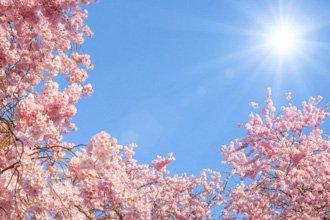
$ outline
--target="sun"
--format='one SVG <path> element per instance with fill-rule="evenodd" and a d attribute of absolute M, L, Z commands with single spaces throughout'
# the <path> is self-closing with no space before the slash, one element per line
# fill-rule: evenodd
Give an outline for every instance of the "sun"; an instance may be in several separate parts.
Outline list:
<path fill-rule="evenodd" d="M 281 24 L 275 25 L 270 29 L 266 35 L 265 39 L 265 43 L 267 50 L 268 50 L 275 54 L 280 56 L 281 57 L 287 56 L 291 56 L 297 52 L 300 48 L 300 41 L 301 43 L 300 35 L 299 31 L 297 27 L 288 23 L 283 23 Z"/>

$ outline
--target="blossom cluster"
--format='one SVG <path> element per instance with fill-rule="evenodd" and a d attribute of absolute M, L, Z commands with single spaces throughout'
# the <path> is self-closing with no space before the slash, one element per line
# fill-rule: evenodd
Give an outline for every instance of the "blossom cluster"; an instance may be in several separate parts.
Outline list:
<path fill-rule="evenodd" d="M 303 102 L 301 109 L 291 103 L 276 110 L 269 88 L 264 106 L 251 101 L 250 106 L 260 113 L 251 113 L 249 122 L 244 125 L 246 136 L 222 147 L 225 163 L 231 167 L 231 172 L 224 180 L 219 172 L 208 169 L 202 170 L 199 176 L 170 174 L 166 167 L 174 161 L 174 157 L 171 153 L 164 157 L 159 156 L 149 164 L 140 164 L 134 157 L 135 145 L 123 146 L 106 132 L 101 132 L 92 137 L 88 145 L 68 143 L 63 140 L 63 136 L 77 129 L 72 120 L 77 111 L 76 104 L 82 97 L 90 96 L 93 91 L 91 84 L 85 84 L 89 69 L 93 69 L 89 55 L 80 53 L 79 49 L 85 37 L 91 37 L 92 33 L 84 23 L 88 12 L 80 7 L 84 4 L 89 4 L 93 0 L 0 0 L 0 219 L 87 219 L 91 220 L 112 219 L 212 219 L 221 217 L 225 219 L 330 219 L 330 141 L 328 136 L 323 130 L 324 122 L 330 115 L 328 106 L 318 107 L 322 97 L 310 98 L 308 102 Z M 60 85 L 59 75 L 65 76 L 67 82 Z M 287 93 L 286 98 L 290 102 L 293 94 Z"/>
<path fill-rule="evenodd" d="M 222 151 L 226 159 L 226 163 L 233 167 L 233 172 L 239 176 L 242 182 L 235 188 L 231 190 L 229 194 L 231 198 L 226 206 L 224 216 L 229 216 L 240 214 L 256 219 L 309 219 L 330 218 L 330 139 L 322 130 L 322 124 L 330 115 L 328 111 L 329 106 L 317 107 L 323 97 L 315 98 L 311 97 L 308 102 L 303 102 L 301 110 L 290 103 L 286 106 L 281 107 L 280 114 L 276 115 L 276 110 L 270 97 L 270 89 L 268 89 L 268 95 L 265 103 L 267 108 L 259 108 L 257 104 L 252 105 L 260 109 L 261 114 L 250 113 L 250 121 L 244 125 L 247 133 L 246 137 L 231 142 L 229 146 L 223 146 Z M 287 93 L 287 99 L 291 100 L 291 93 Z"/>

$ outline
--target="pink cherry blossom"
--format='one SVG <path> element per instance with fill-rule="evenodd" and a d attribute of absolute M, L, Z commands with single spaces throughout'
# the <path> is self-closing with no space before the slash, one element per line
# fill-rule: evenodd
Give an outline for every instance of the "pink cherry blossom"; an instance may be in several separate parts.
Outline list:
<path fill-rule="evenodd" d="M 211 209 L 222 204 L 223 199 L 219 194 L 222 190 L 221 174 L 210 170 L 203 171 L 200 177 L 181 175 L 170 175 L 166 167 L 175 159 L 170 153 L 166 158 L 159 157 L 150 164 L 139 164 L 134 157 L 135 145 L 123 146 L 106 132 L 102 132 L 92 137 L 88 145 L 76 145 L 72 143 L 63 142 L 63 135 L 77 129 L 72 120 L 77 111 L 76 104 L 82 97 L 90 96 L 93 92 L 92 84 L 85 84 L 89 70 L 94 69 L 89 55 L 81 53 L 77 46 L 84 42 L 84 37 L 92 37 L 92 32 L 84 23 L 88 13 L 82 9 L 82 4 L 89 4 L 91 0 L 1 0 L 0 8 L 0 142 L 0 219 L 151 219 L 194 219 L 211 218 Z M 65 75 L 69 85 L 61 90 L 57 80 L 57 75 Z"/>
<path fill-rule="evenodd" d="M 329 106 L 317 107 L 322 98 L 310 98 L 309 102 L 302 102 L 302 110 L 291 104 L 281 107 L 281 112 L 277 114 L 270 98 L 270 90 L 269 88 L 266 103 L 268 109 L 262 111 L 263 118 L 257 114 L 250 114 L 250 120 L 245 126 L 247 133 L 246 137 L 240 139 L 221 149 L 226 159 L 226 163 L 231 165 L 236 174 L 241 178 L 242 184 L 230 190 L 228 194 L 230 198 L 227 202 L 224 212 L 224 218 L 235 217 L 239 214 L 252 219 L 328 219 L 330 215 L 329 209 L 330 205 L 329 176 L 330 160 L 330 143 L 328 136 L 324 134 L 321 128 L 324 120 L 330 116 L 328 110 Z"/>
<path fill-rule="evenodd" d="M 135 144 L 124 146 L 107 132 L 101 132 L 93 136 L 87 144 L 77 144 L 65 142 L 62 137 L 77 129 L 72 120 L 77 111 L 76 104 L 81 98 L 89 96 L 93 93 L 92 85 L 86 82 L 89 72 L 93 67 L 90 56 L 81 52 L 79 47 L 84 41 L 85 37 L 92 37 L 92 31 L 83 23 L 89 14 L 83 7 L 93 0 L 0 0 L 0 184 L 0 219 L 96 219 L 212 219 L 216 218 L 231 219 L 330 219 L 330 139 L 324 131 L 324 121 L 330 116 L 329 105 L 318 107 L 323 97 L 311 98 L 300 107 L 290 104 L 276 109 L 271 96 L 271 89 L 267 89 L 265 107 L 254 102 L 249 103 L 257 111 L 250 114 L 249 121 L 242 126 L 246 131 L 245 137 L 232 141 L 229 145 L 222 148 L 225 163 L 231 167 L 229 174 L 223 179 L 221 173 L 204 168 L 198 176 L 191 176 L 184 174 L 171 174 L 167 166 L 175 161 L 173 154 L 163 157 L 159 156 L 149 164 L 139 164 L 135 157 Z M 60 87 L 57 81 L 57 75 L 64 75 L 67 80 L 66 88 Z M 221 209 L 222 215 L 213 215 Z M 291 93 L 287 93 L 287 99 L 291 100 Z"/>

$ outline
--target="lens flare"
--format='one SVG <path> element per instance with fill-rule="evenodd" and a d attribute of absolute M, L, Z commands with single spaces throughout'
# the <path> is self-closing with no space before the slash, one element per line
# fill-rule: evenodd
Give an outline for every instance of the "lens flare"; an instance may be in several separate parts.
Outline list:
<path fill-rule="evenodd" d="M 266 36 L 266 45 L 268 49 L 277 54 L 281 56 L 284 56 L 291 55 L 298 50 L 300 45 L 299 32 L 293 25 L 285 24 L 281 24 L 276 26 L 272 29 L 269 32 Z"/>

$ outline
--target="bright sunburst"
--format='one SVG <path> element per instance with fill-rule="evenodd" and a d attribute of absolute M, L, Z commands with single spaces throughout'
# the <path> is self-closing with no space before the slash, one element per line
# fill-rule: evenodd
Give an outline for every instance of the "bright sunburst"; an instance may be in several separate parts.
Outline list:
<path fill-rule="evenodd" d="M 300 41 L 301 43 L 301 39 L 300 32 L 297 27 L 288 23 L 282 23 L 277 25 L 276 25 L 271 29 L 269 31 L 266 35 L 265 40 L 266 49 L 275 54 L 281 57 L 287 56 L 291 56 L 299 50 L 301 46 Z"/>
<path fill-rule="evenodd" d="M 286 53 L 290 53 L 298 49 L 299 40 L 298 31 L 293 27 L 287 24 L 282 24 L 274 28 L 269 34 L 267 41 L 270 48 L 280 54 L 285 55 Z"/>

